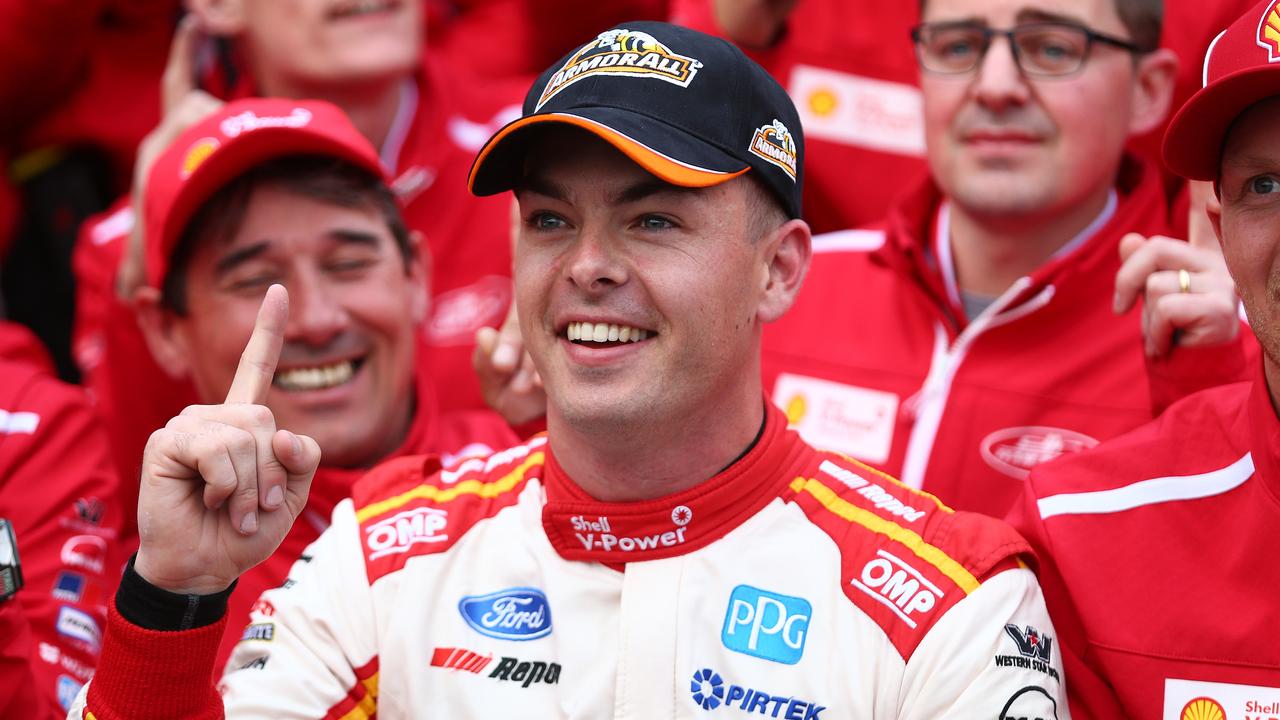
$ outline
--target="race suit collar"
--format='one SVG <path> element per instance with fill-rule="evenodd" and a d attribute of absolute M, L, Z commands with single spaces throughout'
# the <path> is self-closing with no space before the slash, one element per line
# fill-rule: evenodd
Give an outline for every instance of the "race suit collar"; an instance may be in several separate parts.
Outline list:
<path fill-rule="evenodd" d="M 563 558 L 613 564 L 660 559 L 692 552 L 721 538 L 775 499 L 795 476 L 807 447 L 793 431 L 788 430 L 785 416 L 766 399 L 765 423 L 757 443 L 742 457 L 715 476 L 687 490 L 650 501 L 615 503 L 595 501 L 566 475 L 547 446 L 544 476 L 547 500 L 542 513 L 542 524 L 552 545 Z"/>
<path fill-rule="evenodd" d="M 1280 421 L 1271 401 L 1262 361 L 1257 362 L 1255 381 L 1250 394 L 1248 413 L 1251 439 L 1250 446 L 1256 475 L 1273 502 L 1280 506 Z"/>

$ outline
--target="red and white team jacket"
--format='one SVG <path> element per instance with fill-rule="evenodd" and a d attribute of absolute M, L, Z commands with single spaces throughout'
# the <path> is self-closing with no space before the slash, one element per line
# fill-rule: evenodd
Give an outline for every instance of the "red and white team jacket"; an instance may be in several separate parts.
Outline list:
<path fill-rule="evenodd" d="M 314 718 L 505 717 L 568 718 L 693 718 L 698 717 L 881 718 L 1067 717 L 1059 653 L 1023 541 L 999 520 L 955 512 L 859 463 L 809 448 L 771 408 L 760 440 L 726 471 L 689 490 L 647 502 L 605 503 L 590 499 L 559 467 L 545 436 L 444 472 L 431 459 L 405 458 L 376 469 L 336 511 L 333 525 L 308 551 L 283 587 L 264 594 L 220 684 L 222 698 L 199 687 L 201 668 L 166 671 L 180 662 L 205 667 L 221 627 L 162 633 L 134 627 L 113 610 L 102 667 L 72 717 L 102 720 L 159 716 L 203 718 L 230 717 Z"/>
<path fill-rule="evenodd" d="M 1276 561 L 1276 529 L 1280 522 L 1280 425 L 1261 371 L 1255 380 L 1200 392 L 1170 407 L 1158 420 L 1086 453 L 1036 468 L 1013 520 L 1042 560 L 1040 578 L 1058 631 L 1070 681 L 1069 701 L 1076 718 L 1269 720 L 1280 715 L 1280 647 L 1268 640 L 1269 632 L 1280 625 L 1276 588 L 1280 586 L 1280 565 Z"/>
<path fill-rule="evenodd" d="M 26 586 L 1 607 L 0 656 L 0 716 L 31 718 L 61 717 L 96 666 L 106 615 L 106 604 L 114 590 L 125 558 L 116 551 L 121 518 L 116 499 L 116 478 L 107 453 L 106 438 L 82 390 L 59 382 L 45 368 L 0 357 L 0 515 L 13 523 Z M 20 693 L 28 695 L 19 705 L 5 705 Z"/>
<path fill-rule="evenodd" d="M 1077 245 L 1018 281 L 979 317 L 965 321 L 951 265 L 939 190 L 925 183 L 880 228 L 836 233 L 814 238 L 814 261 L 795 306 L 779 321 L 765 328 L 763 360 L 765 385 L 803 437 L 812 445 L 852 455 L 935 495 L 954 507 L 1003 517 L 1019 495 L 1028 470 L 1039 462 L 1089 447 L 1144 423 L 1169 401 L 1194 390 L 1247 377 L 1245 341 L 1210 349 L 1176 349 L 1169 359 L 1146 366 L 1138 308 L 1118 317 L 1111 311 L 1120 237 L 1129 230 L 1154 235 L 1165 229 L 1165 206 L 1157 173 L 1131 162 L 1124 169 L 1111 219 Z"/>
<path fill-rule="evenodd" d="M 743 48 L 784 86 L 794 102 L 802 122 L 805 145 L 804 216 L 817 233 L 870 224 L 883 218 L 901 191 L 925 173 L 923 116 L 916 61 L 909 30 L 920 18 L 917 2 L 872 2 L 868 0 L 804 0 L 791 11 L 783 35 L 768 49 Z M 724 35 L 715 17 L 712 0 L 672 0 L 671 21 L 714 35 Z"/>
<path fill-rule="evenodd" d="M 409 229 L 422 233 L 431 254 L 432 312 L 421 330 L 428 351 L 419 355 L 420 376 L 432 380 L 440 407 L 445 410 L 486 409 L 470 360 L 477 328 L 501 325 L 511 299 L 510 195 L 476 198 L 468 193 L 465 180 L 475 153 L 498 128 L 519 115 L 519 104 L 528 83 L 513 81 L 470 82 L 456 67 L 429 58 L 417 84 L 405 83 L 401 111 L 382 150 L 383 162 L 391 171 Z M 112 447 L 123 477 L 136 477 L 138 459 L 150 433 L 197 399 L 189 383 L 169 379 L 151 356 L 130 307 L 119 302 L 114 291 L 116 272 L 135 219 L 127 198 L 82 229 L 72 261 L 78 284 L 75 355 L 108 423 Z"/>

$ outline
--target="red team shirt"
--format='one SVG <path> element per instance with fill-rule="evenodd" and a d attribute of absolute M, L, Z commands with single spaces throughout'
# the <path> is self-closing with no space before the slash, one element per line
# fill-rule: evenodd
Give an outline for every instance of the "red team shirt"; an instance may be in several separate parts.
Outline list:
<path fill-rule="evenodd" d="M 1260 369 L 1254 381 L 1224 386 L 1193 395 L 1169 408 L 1158 420 L 1087 453 L 1035 469 L 1020 508 L 1011 519 L 1041 557 L 1040 579 L 1062 648 L 1072 714 L 1076 719 L 1107 718 L 1225 718 L 1231 720 L 1269 720 L 1280 715 L 1280 646 L 1268 641 L 1270 630 L 1280 626 L 1280 608 L 1274 593 L 1280 582 L 1275 539 L 1280 516 L 1280 426 Z"/>
<path fill-rule="evenodd" d="M 944 200 L 931 182 L 922 183 L 882 227 L 816 236 L 814 260 L 795 306 L 779 321 L 766 327 L 762 362 L 767 390 L 810 444 L 851 455 L 936 495 L 955 508 L 1003 516 L 1016 500 L 1030 468 L 1040 462 L 1085 449 L 1148 421 L 1162 404 L 1193 390 L 1247 377 L 1244 342 L 1211 349 L 1176 349 L 1171 360 L 1146 367 L 1138 309 L 1116 317 L 1111 308 L 1120 237 L 1128 231 L 1158 234 L 1165 228 L 1165 205 L 1157 172 L 1132 160 L 1125 165 L 1110 218 L 1014 286 L 977 318 L 967 320 L 960 306 L 946 238 Z"/>
<path fill-rule="evenodd" d="M 432 255 L 431 289 L 433 297 L 431 313 L 422 330 L 427 351 L 418 354 L 419 377 L 430 378 L 441 410 L 485 408 L 470 361 L 476 329 L 501 324 L 511 298 L 510 195 L 472 198 L 464 183 L 474 154 L 490 135 L 517 114 L 527 82 L 472 84 L 450 64 L 428 59 L 418 82 L 405 84 L 402 111 L 382 149 L 384 163 L 392 170 L 393 188 L 401 200 L 408 228 L 422 233 Z M 170 379 L 149 354 L 131 309 L 115 299 L 115 275 L 134 217 L 127 200 L 121 200 L 113 211 L 84 226 L 73 259 L 78 286 L 75 350 L 78 361 L 108 423 L 113 452 L 123 477 L 134 477 L 148 436 L 197 398 L 188 381 Z M 126 516 L 132 519 L 137 490 L 132 484 L 124 490 Z"/>
<path fill-rule="evenodd" d="M 26 586 L 14 598 L 0 606 L 0 675 L 0 715 L 7 717 L 61 717 L 96 665 L 108 598 L 114 590 L 124 558 L 118 551 L 121 516 L 116 498 L 117 482 L 107 453 L 106 438 L 82 390 L 58 382 L 47 368 L 16 358 L 28 353 L 0 353 L 0 516 L 13 522 Z M 9 324 L 0 322 L 0 334 L 10 339 L 20 336 L 7 330 Z"/>

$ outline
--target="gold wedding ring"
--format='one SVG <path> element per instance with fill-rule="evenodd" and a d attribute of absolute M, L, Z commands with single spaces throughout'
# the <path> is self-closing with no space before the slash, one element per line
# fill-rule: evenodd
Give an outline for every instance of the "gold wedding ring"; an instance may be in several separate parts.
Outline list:
<path fill-rule="evenodd" d="M 1189 271 L 1185 269 L 1180 269 L 1178 272 L 1179 293 L 1189 293 L 1191 289 L 1191 277 Z"/>

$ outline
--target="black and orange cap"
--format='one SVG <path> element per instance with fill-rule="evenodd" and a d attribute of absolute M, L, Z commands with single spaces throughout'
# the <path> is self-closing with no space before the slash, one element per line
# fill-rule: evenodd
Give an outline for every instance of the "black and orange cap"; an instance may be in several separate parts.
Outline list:
<path fill-rule="evenodd" d="M 602 33 L 553 65 L 538 78 L 524 101 L 522 117 L 501 128 L 480 151 L 471 168 L 469 186 L 474 195 L 491 195 L 515 188 L 521 176 L 531 129 L 551 122 L 579 127 L 604 139 L 650 173 L 667 182 L 685 187 L 704 187 L 719 184 L 750 171 L 771 190 L 790 217 L 801 217 L 803 138 L 799 117 L 788 95 L 768 73 L 729 42 L 686 28 L 665 23 L 636 21 L 622 24 Z"/>

